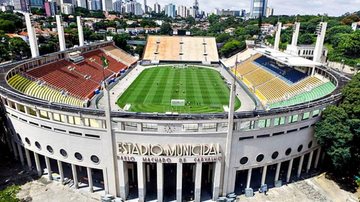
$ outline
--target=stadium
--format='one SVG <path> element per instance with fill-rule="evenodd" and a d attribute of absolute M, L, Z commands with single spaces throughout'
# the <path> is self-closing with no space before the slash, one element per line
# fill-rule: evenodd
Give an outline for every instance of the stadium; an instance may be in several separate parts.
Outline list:
<path fill-rule="evenodd" d="M 226 59 L 219 59 L 215 39 L 211 37 L 165 36 L 149 36 L 142 59 L 137 59 L 118 48 L 110 41 L 99 42 L 32 58 L 13 65 L 2 67 L 0 93 L 2 106 L 7 115 L 8 143 L 16 158 L 25 166 L 41 175 L 76 188 L 136 201 L 212 201 L 231 193 L 251 195 L 260 189 L 280 186 L 306 176 L 319 167 L 323 154 L 314 137 L 314 125 L 319 121 L 321 113 L 328 105 L 335 104 L 341 99 L 340 89 L 347 81 L 317 62 L 282 52 L 270 47 L 249 48 Z M 319 34 L 320 41 L 326 35 L 324 31 Z M 316 50 L 321 51 L 322 42 Z"/>

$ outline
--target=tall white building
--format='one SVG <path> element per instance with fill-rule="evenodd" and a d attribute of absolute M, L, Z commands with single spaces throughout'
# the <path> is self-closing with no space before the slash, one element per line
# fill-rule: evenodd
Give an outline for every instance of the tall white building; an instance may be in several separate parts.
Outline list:
<path fill-rule="evenodd" d="M 76 0 L 77 6 L 77 7 L 88 8 L 87 3 L 87 1 L 85 0 Z"/>
<path fill-rule="evenodd" d="M 113 3 L 113 9 L 115 12 L 122 13 L 122 1 L 120 0 L 115 0 Z"/>
<path fill-rule="evenodd" d="M 268 17 L 273 16 L 274 10 L 273 8 L 267 7 L 266 12 L 266 17 Z"/>
<path fill-rule="evenodd" d="M 113 11 L 113 4 L 112 0 L 102 0 L 102 10 L 105 11 Z"/>
<path fill-rule="evenodd" d="M 143 15 L 144 13 L 143 9 L 142 8 L 142 4 L 138 2 L 136 2 L 134 8 L 135 9 L 134 12 L 135 15 Z"/>
<path fill-rule="evenodd" d="M 194 3 L 193 7 L 194 17 L 196 17 L 200 14 L 199 9 L 199 5 L 198 0 L 195 0 Z"/>
<path fill-rule="evenodd" d="M 165 15 L 169 17 L 174 18 L 176 17 L 176 8 L 174 4 L 170 3 L 171 4 L 165 5 Z"/>
<path fill-rule="evenodd" d="M 266 16 L 266 14 L 267 4 L 268 0 L 251 0 L 250 15 L 251 18 L 257 18 L 261 16 Z"/>
<path fill-rule="evenodd" d="M 188 10 L 188 16 L 190 16 L 196 18 L 196 13 L 194 8 L 192 7 L 191 6 Z"/>
<path fill-rule="evenodd" d="M 144 13 L 148 13 L 148 11 L 147 0 L 144 0 L 143 5 L 143 11 Z"/>
<path fill-rule="evenodd" d="M 91 10 L 102 10 L 101 0 L 88 0 L 88 9 Z"/>
<path fill-rule="evenodd" d="M 157 1 L 154 5 L 154 10 L 152 10 L 156 13 L 160 13 L 161 11 L 161 7 L 159 3 Z"/>
<path fill-rule="evenodd" d="M 73 13 L 74 9 L 74 5 L 69 3 L 63 3 L 61 6 L 61 10 L 63 14 L 69 15 Z"/>
<path fill-rule="evenodd" d="M 189 17 L 188 16 L 188 14 L 186 6 L 180 5 L 182 6 L 178 6 L 177 13 L 177 15 L 182 17 L 183 18 Z"/>

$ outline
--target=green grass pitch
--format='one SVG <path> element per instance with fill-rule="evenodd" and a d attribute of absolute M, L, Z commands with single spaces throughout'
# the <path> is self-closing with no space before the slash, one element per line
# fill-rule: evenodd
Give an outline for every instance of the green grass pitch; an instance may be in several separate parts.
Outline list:
<path fill-rule="evenodd" d="M 162 113 L 167 112 L 190 113 L 209 113 L 224 112 L 223 106 L 228 104 L 230 91 L 228 86 L 226 85 L 219 72 L 207 68 L 191 67 L 189 66 L 184 68 L 167 66 L 169 67 L 155 67 L 144 70 L 121 96 L 116 103 L 122 108 L 127 104 L 131 104 L 130 112 L 157 112 Z M 171 106 L 171 99 L 184 99 L 186 104 L 185 106 Z M 235 110 L 240 107 L 240 101 L 236 98 Z"/>

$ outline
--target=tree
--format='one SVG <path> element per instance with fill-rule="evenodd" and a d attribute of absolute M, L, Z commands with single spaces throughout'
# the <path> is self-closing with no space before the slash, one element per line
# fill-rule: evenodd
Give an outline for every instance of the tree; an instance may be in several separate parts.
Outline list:
<path fill-rule="evenodd" d="M 340 175 L 346 175 L 351 176 L 360 172 L 360 147 L 359 149 L 360 141 L 360 74 L 356 74 L 352 79 L 342 90 L 343 99 L 338 106 L 328 106 L 322 115 L 322 120 L 316 124 L 315 131 L 315 136 L 321 146 L 326 149 L 326 153 L 331 161 L 331 168 L 339 172 Z"/>
<path fill-rule="evenodd" d="M 237 40 L 233 39 L 224 44 L 224 45 L 220 50 L 220 54 L 223 56 L 228 57 L 232 54 L 236 52 L 238 52 L 244 49 L 245 49 L 246 45 L 244 41 L 241 42 Z"/>
<path fill-rule="evenodd" d="M 313 44 L 315 41 L 315 37 L 314 35 L 309 33 L 304 33 L 306 34 L 302 34 L 299 36 L 299 40 L 298 42 L 299 44 L 308 45 Z"/>
<path fill-rule="evenodd" d="M 190 27 L 196 24 L 196 23 L 195 19 L 191 16 L 188 16 L 185 20 L 185 21 Z"/>
<path fill-rule="evenodd" d="M 6 20 L 0 19 L 0 30 L 2 30 L 7 33 L 14 33 L 16 29 L 15 23 L 9 20 Z"/>
<path fill-rule="evenodd" d="M 351 57 L 359 58 L 360 52 L 360 31 L 357 31 L 350 34 L 345 34 L 341 37 L 339 42 L 338 47 L 344 54 L 345 55 Z"/>
<path fill-rule="evenodd" d="M 230 39 L 232 37 L 230 35 L 226 33 L 221 33 L 223 34 L 219 34 L 216 38 L 216 42 L 219 43 L 223 43 Z"/>
<path fill-rule="evenodd" d="M 341 20 L 342 23 L 346 25 L 350 25 L 354 22 L 356 22 L 360 21 L 360 17 L 356 14 L 352 14 L 352 15 L 347 16 Z"/>
<path fill-rule="evenodd" d="M 329 44 L 334 44 L 334 41 L 338 38 L 338 34 L 349 33 L 353 32 L 352 31 L 352 28 L 350 26 L 342 25 L 337 25 L 339 26 L 335 26 L 328 29 L 326 35 L 326 42 L 331 43 Z"/>
<path fill-rule="evenodd" d="M 21 59 L 24 57 L 28 57 L 31 55 L 30 52 L 30 48 L 28 44 L 23 40 L 20 38 L 16 37 L 9 39 L 9 50 L 10 50 L 12 54 L 15 59 Z"/>
<path fill-rule="evenodd" d="M 113 37 L 113 41 L 115 42 L 115 45 L 122 49 L 126 51 L 130 51 L 130 46 L 128 46 L 127 41 L 128 40 L 132 39 L 131 38 L 129 34 L 123 33 L 125 34 L 118 34 Z"/>
<path fill-rule="evenodd" d="M 157 25 L 155 21 L 148 19 L 144 19 L 140 22 L 140 26 L 143 27 L 156 27 Z"/>
<path fill-rule="evenodd" d="M 172 30 L 170 23 L 163 23 L 160 28 L 160 34 L 166 35 L 170 34 L 170 33 Z"/>

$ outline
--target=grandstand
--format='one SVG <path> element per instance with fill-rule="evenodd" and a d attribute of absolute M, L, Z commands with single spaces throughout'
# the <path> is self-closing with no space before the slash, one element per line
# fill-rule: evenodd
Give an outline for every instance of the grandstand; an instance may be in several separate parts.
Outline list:
<path fill-rule="evenodd" d="M 107 46 L 106 50 L 114 54 L 107 54 L 101 49 L 97 49 L 86 52 L 82 54 L 79 52 L 68 53 L 68 59 L 63 59 L 40 66 L 34 69 L 30 69 L 24 72 L 19 73 L 11 77 L 8 81 L 11 86 L 21 92 L 28 95 L 53 102 L 54 102 L 77 106 L 82 106 L 98 91 L 103 80 L 113 78 L 119 75 L 128 68 L 131 64 L 136 63 L 136 59 L 122 51 L 117 51 L 114 46 Z M 103 62 L 101 59 L 102 55 L 108 60 L 108 66 L 103 69 Z M 125 61 L 125 65 L 122 61 Z"/>
<path fill-rule="evenodd" d="M 26 74 L 43 81 L 57 88 L 62 89 L 83 99 L 90 99 L 94 94 L 96 90 L 98 90 L 103 79 L 109 78 L 115 76 L 120 73 L 120 71 L 127 68 L 128 66 L 124 64 L 105 54 L 100 50 L 95 50 L 83 54 L 84 60 L 76 64 L 70 62 L 66 60 L 60 60 L 26 72 Z M 105 56 L 109 63 L 108 67 L 105 69 L 103 68 L 101 58 L 103 56 Z"/>
<path fill-rule="evenodd" d="M 59 91 L 45 85 L 42 85 L 25 77 L 18 74 L 9 79 L 8 82 L 10 86 L 19 91 L 30 96 L 45 100 L 50 100 L 48 101 L 55 102 L 65 104 L 82 107 L 84 102 L 83 100 L 74 97 L 69 95 L 64 94 Z"/>
<path fill-rule="evenodd" d="M 219 59 L 217 49 L 215 38 L 211 37 L 196 37 L 174 36 L 149 36 L 147 42 L 144 53 L 143 60 L 152 61 L 153 63 L 157 63 L 162 61 L 179 62 L 191 62 L 211 64 L 212 63 L 218 63 Z"/>
<path fill-rule="evenodd" d="M 106 54 L 112 57 L 117 60 L 117 61 L 122 63 L 128 66 L 134 65 L 137 61 L 137 59 L 133 57 L 124 51 L 113 46 L 107 46 L 101 49 L 101 50 L 105 52 L 105 54 Z"/>
<path fill-rule="evenodd" d="M 258 53 L 257 54 L 251 55 L 247 54 L 248 59 L 234 67 L 233 70 L 234 74 L 244 82 L 247 86 L 259 99 L 263 104 L 271 108 L 283 107 L 302 103 L 317 99 L 329 94 L 336 88 L 329 80 L 315 74 L 309 77 L 307 73 L 310 68 L 302 67 L 293 68 L 285 64 L 283 64 L 262 54 Z"/>

